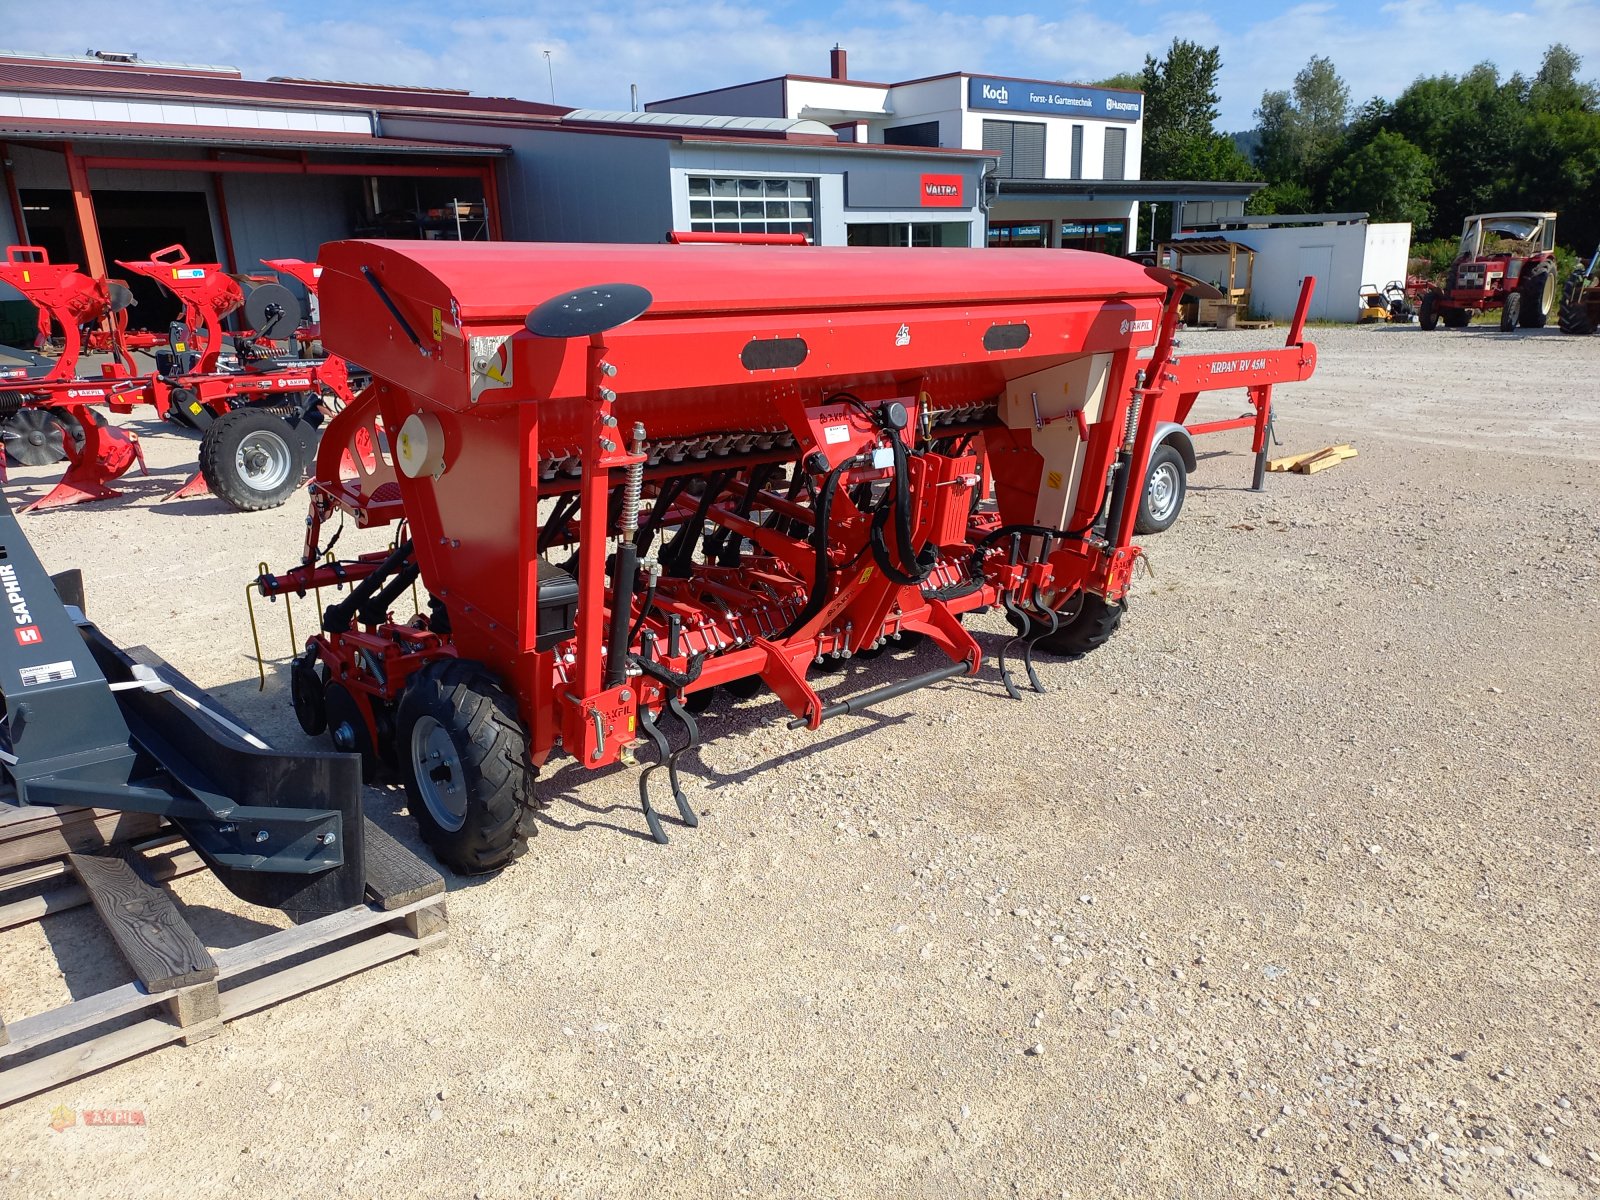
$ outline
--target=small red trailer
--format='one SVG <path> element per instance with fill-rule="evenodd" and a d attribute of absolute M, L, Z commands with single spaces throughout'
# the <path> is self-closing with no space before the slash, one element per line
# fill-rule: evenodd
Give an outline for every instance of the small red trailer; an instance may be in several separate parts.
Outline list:
<path fill-rule="evenodd" d="M 1018 629 L 997 653 L 1000 677 L 1015 695 L 1007 657 L 1019 649 L 1034 686 L 1033 649 L 1075 658 L 1106 642 L 1120 623 L 1139 550 L 1130 540 L 1163 395 L 1188 377 L 1170 358 L 1184 277 L 1091 253 L 691 245 L 633 246 L 349 241 L 322 249 L 323 337 L 330 350 L 366 365 L 375 381 L 328 424 L 317 455 L 307 539 L 300 564 L 255 582 L 266 597 L 348 586 L 291 665 L 291 690 L 301 726 L 363 756 L 367 772 L 397 771 L 426 841 L 458 872 L 494 870 L 515 858 L 534 829 L 537 769 L 559 751 L 591 769 L 632 762 L 641 745 L 658 753 L 638 777 L 642 809 L 657 841 L 667 838 L 650 800 L 651 773 L 664 762 L 682 823 L 697 824 L 675 766 L 700 733 L 685 701 L 721 686 L 742 695 L 767 687 L 798 729 L 946 680 L 979 677 L 987 654 L 962 617 L 1000 605 Z M 893 681 L 845 699 L 818 694 L 812 668 L 831 660 L 918 646 L 918 664 Z M 330 562 L 328 532 L 335 517 L 368 527 L 400 523 L 392 551 Z M 390 610 L 418 582 L 427 590 L 423 613 L 398 621 Z M 676 721 L 684 738 L 675 750 L 662 727 Z M 1186 363 L 1203 383 L 1206 359 Z"/>

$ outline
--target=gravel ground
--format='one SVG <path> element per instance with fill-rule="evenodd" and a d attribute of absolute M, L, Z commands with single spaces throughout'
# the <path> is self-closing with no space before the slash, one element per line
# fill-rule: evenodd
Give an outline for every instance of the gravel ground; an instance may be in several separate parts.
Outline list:
<path fill-rule="evenodd" d="M 643 840 L 632 775 L 552 771 L 545 784 L 557 798 L 529 855 L 497 879 L 450 881 L 451 942 L 247 1019 L 193 1048 L 172 1047 L 0 1111 L 0 1192 L 15 1196 L 274 1195 L 1357 1196 L 1581 1197 L 1600 1193 L 1600 996 L 1596 976 L 1600 627 L 1598 338 L 1321 328 L 1319 374 L 1279 395 L 1284 453 L 1353 441 L 1361 456 L 1315 476 L 1274 476 L 1254 495 L 1240 433 L 1209 439 L 1180 524 L 1148 542 L 1155 577 L 1141 577 L 1124 631 L 1084 662 L 1041 667 L 1050 695 L 1007 701 L 993 673 L 904 697 L 814 735 L 784 729 L 775 704 L 751 701 L 711 718 L 696 795 L 706 819 L 663 849 Z M 302 532 L 300 511 L 228 514 L 213 500 L 161 505 L 194 450 L 174 432 L 145 428 L 152 475 L 127 481 L 127 500 L 24 519 L 49 568 L 84 567 L 92 616 L 120 642 L 149 643 L 283 744 L 304 744 L 286 706 L 282 609 L 263 608 L 271 684 L 257 693 L 242 594 L 258 560 L 291 563 Z M 79 911 L 0 939 L 1 1011 L 18 1016 L 125 979 L 93 916 Z M 180 886 L 194 924 L 219 946 L 259 934 L 207 880 Z M 142 1109 L 144 1128 L 49 1128 L 58 1107 Z M 1273 333 L 1190 333 L 1188 352 L 1269 344 Z M 374 818 L 415 846 L 399 795 L 371 790 Z M 882 658 L 840 684 L 852 690 L 908 668 Z M 992 650 L 1004 626 L 992 613 L 979 621 Z"/>

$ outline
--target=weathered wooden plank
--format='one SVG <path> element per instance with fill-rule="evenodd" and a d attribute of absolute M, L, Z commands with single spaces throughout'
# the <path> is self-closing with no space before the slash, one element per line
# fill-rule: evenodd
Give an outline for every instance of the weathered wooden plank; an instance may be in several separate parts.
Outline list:
<path fill-rule="evenodd" d="M 1358 456 L 1356 451 L 1353 447 L 1344 446 L 1334 448 L 1294 467 L 1295 473 L 1313 474 L 1344 461 Z"/>
<path fill-rule="evenodd" d="M 46 824 L 15 838 L 0 842 L 0 870 L 31 864 L 73 853 L 101 849 L 111 845 L 150 836 L 160 830 L 162 819 L 154 814 L 100 811 L 93 819 L 53 825 Z"/>
<path fill-rule="evenodd" d="M 89 1073 L 171 1043 L 183 1036 L 185 1031 L 161 1018 L 152 1018 L 114 1031 L 31 1062 L 0 1071 L 0 1106 L 65 1083 Z"/>
<path fill-rule="evenodd" d="M 214 958 L 224 976 L 234 976 L 343 938 L 367 928 L 386 924 L 418 908 L 442 903 L 432 898 L 414 902 L 400 908 L 386 911 L 363 905 L 269 934 L 237 947 L 217 950 Z"/>
<path fill-rule="evenodd" d="M 334 952 L 223 990 L 221 994 L 222 1019 L 227 1021 L 272 1005 L 390 960 L 428 948 L 436 940 L 444 940 L 448 933 L 437 933 L 420 942 L 407 933 L 382 931 Z"/>
<path fill-rule="evenodd" d="M 404 920 L 406 929 L 420 943 L 415 952 L 420 955 L 425 952 L 422 945 L 437 943 L 436 935 L 448 936 L 448 920 L 445 907 L 442 901 L 438 904 L 418 909 L 405 916 Z"/>
<path fill-rule="evenodd" d="M 169 894 L 141 878 L 126 859 L 71 854 L 69 860 L 115 942 L 142 983 L 151 992 L 193 985 L 215 979 L 219 969 L 206 948 L 183 918 Z"/>
<path fill-rule="evenodd" d="M 445 884 L 441 875 L 369 819 L 364 819 L 366 891 L 382 909 L 389 910 L 445 891 Z"/>
<path fill-rule="evenodd" d="M 26 898 L 0 906 L 0 930 L 36 921 L 52 913 L 69 910 L 89 902 L 88 892 L 77 883 L 53 889 L 40 895 Z M 184 850 L 170 856 L 146 860 L 146 872 L 151 879 L 161 881 L 177 878 L 205 869 L 205 862 L 194 851 Z M 65 861 L 42 865 L 36 870 L 43 872 L 48 868 L 56 868 L 39 877 L 47 879 L 70 873 L 70 868 Z M 0 881 L 0 887 L 9 888 L 18 876 L 12 873 Z"/>
<path fill-rule="evenodd" d="M 129 983 L 94 994 L 47 1011 L 15 1020 L 10 1024 L 11 1044 L 0 1049 L 0 1068 L 4 1068 L 7 1060 L 57 1039 L 108 1021 L 153 1008 L 173 994 L 169 992 L 151 994 L 138 983 Z"/>

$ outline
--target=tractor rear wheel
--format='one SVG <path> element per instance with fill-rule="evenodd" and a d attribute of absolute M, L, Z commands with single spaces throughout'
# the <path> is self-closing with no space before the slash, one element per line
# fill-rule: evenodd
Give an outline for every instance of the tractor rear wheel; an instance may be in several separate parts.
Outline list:
<path fill-rule="evenodd" d="M 281 506 L 298 488 L 305 466 L 301 439 L 281 416 L 244 407 L 230 412 L 211 425 L 201 440 L 200 471 L 211 491 L 238 511 L 258 511 Z"/>
<path fill-rule="evenodd" d="M 1567 280 L 1562 291 L 1559 319 L 1559 326 L 1563 333 L 1581 336 L 1594 334 L 1595 327 L 1584 298 L 1588 279 L 1581 269 L 1574 271 Z"/>
<path fill-rule="evenodd" d="M 497 871 L 525 852 L 528 839 L 536 833 L 535 771 L 529 760 L 529 738 L 513 700 L 487 668 L 475 661 L 451 658 L 429 664 L 410 678 L 398 705 L 396 747 L 410 808 L 423 838 L 441 862 L 462 875 Z"/>
<path fill-rule="evenodd" d="M 1419 323 L 1422 330 L 1431 332 L 1436 329 L 1439 322 L 1439 317 L 1437 309 L 1437 293 L 1429 291 L 1422 296 L 1419 306 Z"/>
<path fill-rule="evenodd" d="M 1040 639 L 1035 644 L 1037 649 L 1071 660 L 1078 659 L 1106 643 L 1116 631 L 1126 611 L 1126 603 L 1113 603 L 1093 594 L 1083 594 L 1077 614 L 1053 634 Z"/>
<path fill-rule="evenodd" d="M 1518 292 L 1510 292 L 1504 298 L 1499 325 L 1502 332 L 1509 333 L 1514 331 L 1518 326 L 1522 310 L 1522 295 Z"/>
<path fill-rule="evenodd" d="M 1471 318 L 1471 310 L 1460 308 L 1448 307 L 1440 309 L 1440 317 L 1447 328 L 1457 329 L 1464 328 L 1469 325 Z"/>
<path fill-rule="evenodd" d="M 1548 260 L 1536 264 L 1525 274 L 1519 287 L 1521 298 L 1520 324 L 1526 328 L 1544 328 L 1556 306 L 1557 289 L 1554 263 Z"/>

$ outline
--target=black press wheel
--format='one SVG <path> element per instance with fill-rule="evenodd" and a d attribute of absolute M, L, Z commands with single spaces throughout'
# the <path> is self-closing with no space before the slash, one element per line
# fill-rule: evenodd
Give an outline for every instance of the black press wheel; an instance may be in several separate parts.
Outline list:
<path fill-rule="evenodd" d="M 1554 261 L 1547 260 L 1533 265 L 1524 274 L 1519 285 L 1520 303 L 1520 324 L 1526 328 L 1544 328 L 1557 307 L 1557 280 Z"/>
<path fill-rule="evenodd" d="M 512 699 L 484 666 L 471 660 L 449 659 L 432 663 L 411 677 L 399 702 L 396 727 L 396 749 L 411 811 L 423 837 L 440 861 L 460 874 L 481 874 L 502 868 L 525 851 L 527 840 L 536 833 L 534 771 L 528 759 L 528 736 Z"/>
<path fill-rule="evenodd" d="M 1419 306 L 1419 323 L 1422 330 L 1430 332 L 1437 328 L 1439 321 L 1437 306 L 1438 294 L 1430 291 L 1422 296 Z"/>
<path fill-rule="evenodd" d="M 201 440 L 200 471 L 211 491 L 239 511 L 255 511 L 279 507 L 297 490 L 304 468 L 304 453 L 300 437 L 280 416 L 246 408 L 233 410 L 213 423 Z"/>
<path fill-rule="evenodd" d="M 310 736 L 318 736 L 327 729 L 328 719 L 324 696 L 326 688 L 326 669 L 320 661 L 301 657 L 293 660 L 290 670 L 290 688 L 293 710 L 303 731 Z"/>
<path fill-rule="evenodd" d="M 1065 620 L 1055 634 L 1042 638 L 1035 643 L 1036 649 L 1071 660 L 1076 660 L 1105 644 L 1116 631 L 1126 610 L 1126 603 L 1112 603 L 1094 594 L 1083 594 L 1077 613 L 1069 620 Z"/>
<path fill-rule="evenodd" d="M 379 779 L 382 766 L 371 734 L 361 709 L 352 693 L 342 684 L 335 681 L 327 684 L 323 694 L 323 719 L 336 751 L 360 754 L 363 782 L 370 785 Z"/>
<path fill-rule="evenodd" d="M 1186 467 L 1180 452 L 1170 444 L 1163 444 L 1153 451 L 1149 460 L 1135 526 L 1138 534 L 1152 534 L 1164 531 L 1175 522 L 1181 510 L 1186 494 Z"/>

